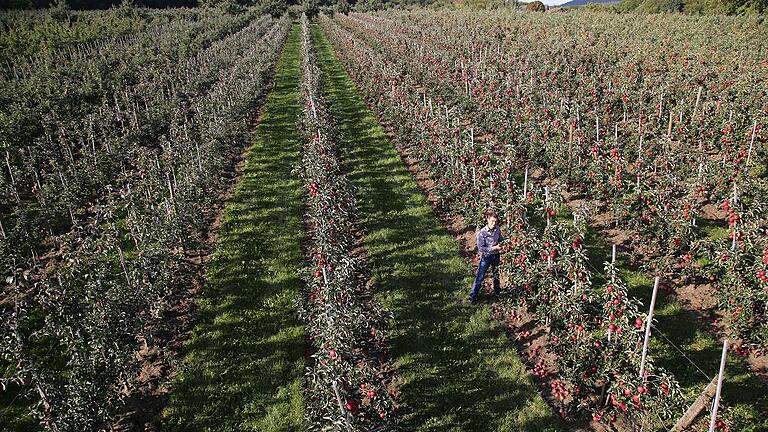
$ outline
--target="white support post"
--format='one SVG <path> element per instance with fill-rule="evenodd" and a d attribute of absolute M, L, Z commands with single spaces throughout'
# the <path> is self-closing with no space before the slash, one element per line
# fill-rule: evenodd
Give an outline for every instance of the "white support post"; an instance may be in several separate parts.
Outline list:
<path fill-rule="evenodd" d="M 614 266 L 615 265 L 616 259 L 616 244 L 612 244 L 612 257 L 611 262 Z M 609 328 L 608 333 L 608 343 L 611 343 L 612 332 Z M 615 274 L 611 274 L 611 284 L 615 283 Z"/>
<path fill-rule="evenodd" d="M 547 220 L 547 227 L 549 227 L 551 223 L 549 214 L 548 210 L 549 200 L 549 193 L 548 186 L 545 186 L 545 211 L 547 211 L 546 222 Z"/>
<path fill-rule="evenodd" d="M 731 249 L 733 252 L 736 248 L 737 244 L 737 239 L 736 222 L 734 222 L 732 229 L 732 242 Z M 738 199 L 736 183 L 734 183 L 733 188 L 733 192 L 732 203 L 735 208 Z"/>
<path fill-rule="evenodd" d="M 528 177 L 528 167 L 526 167 L 524 176 L 523 195 L 523 199 L 524 201 L 527 197 Z"/>
<path fill-rule="evenodd" d="M 691 119 L 695 119 L 700 101 L 702 93 L 703 87 L 700 86 L 698 90 L 697 96 L 693 112 Z"/>
<path fill-rule="evenodd" d="M 657 120 L 660 122 L 664 106 L 664 93 L 661 94 L 661 96 L 658 111 Z"/>
<path fill-rule="evenodd" d="M 650 306 L 648 315 L 646 319 L 646 328 L 639 373 L 641 378 L 644 380 L 646 359 L 651 330 L 654 309 L 657 296 L 658 289 L 660 277 L 656 276 L 654 284 Z"/>
<path fill-rule="evenodd" d="M 596 115 L 595 122 L 596 120 L 596 141 L 599 142 L 600 138 L 599 120 L 599 116 Z"/>
<path fill-rule="evenodd" d="M 668 125 L 667 136 L 668 138 L 672 138 L 671 137 L 673 122 L 674 114 L 670 109 L 669 116 Z"/>
<path fill-rule="evenodd" d="M 747 155 L 747 158 L 745 168 L 745 174 L 748 170 L 748 168 L 751 162 L 751 156 L 756 133 L 757 121 L 758 120 L 755 120 L 753 125 L 751 137 Z"/>
<path fill-rule="evenodd" d="M 344 405 L 338 390 L 338 386 L 336 380 L 332 384 L 337 400 L 340 410 L 341 414 L 344 418 L 347 430 L 352 432 L 352 427 L 350 423 L 348 414 L 344 407 Z"/>
<path fill-rule="evenodd" d="M 713 405 L 709 427 L 709 432 L 714 432 L 721 393 L 723 378 L 724 371 L 726 360 L 728 345 L 728 340 L 724 339 L 723 348 L 721 358 L 721 362 L 718 376 L 717 387 Z"/>

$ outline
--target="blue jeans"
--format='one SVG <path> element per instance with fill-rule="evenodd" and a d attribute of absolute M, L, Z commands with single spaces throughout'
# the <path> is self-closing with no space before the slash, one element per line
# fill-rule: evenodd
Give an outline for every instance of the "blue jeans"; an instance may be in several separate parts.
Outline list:
<path fill-rule="evenodd" d="M 475 301 L 477 297 L 480 287 L 489 267 L 492 267 L 494 294 L 499 296 L 500 288 L 499 273 L 498 268 L 500 261 L 500 254 L 492 254 L 494 255 L 482 256 L 477 273 L 470 295 L 470 300 Z"/>

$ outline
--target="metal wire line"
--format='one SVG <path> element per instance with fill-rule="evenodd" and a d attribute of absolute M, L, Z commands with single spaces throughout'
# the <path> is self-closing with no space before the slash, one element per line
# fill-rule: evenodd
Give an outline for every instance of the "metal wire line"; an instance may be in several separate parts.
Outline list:
<path fill-rule="evenodd" d="M 651 323 L 652 328 L 656 330 L 667 342 L 667 343 L 673 347 L 687 360 L 710 382 L 713 378 L 708 376 L 698 365 L 694 362 L 676 345 L 657 327 Z"/>

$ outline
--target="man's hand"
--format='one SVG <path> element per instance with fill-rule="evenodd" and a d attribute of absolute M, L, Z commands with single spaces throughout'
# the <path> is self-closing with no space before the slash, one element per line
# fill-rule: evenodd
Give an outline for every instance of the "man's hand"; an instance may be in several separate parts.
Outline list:
<path fill-rule="evenodd" d="M 488 249 L 491 251 L 501 251 L 501 247 L 497 245 L 493 246 Z"/>

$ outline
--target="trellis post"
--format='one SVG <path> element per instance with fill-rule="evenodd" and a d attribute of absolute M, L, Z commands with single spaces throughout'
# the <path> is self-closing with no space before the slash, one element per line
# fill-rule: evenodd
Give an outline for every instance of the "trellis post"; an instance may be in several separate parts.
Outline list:
<path fill-rule="evenodd" d="M 747 174 L 749 165 L 750 165 L 751 160 L 751 156 L 756 133 L 757 121 L 758 120 L 754 120 L 751 137 L 749 146 L 747 156 L 745 167 L 745 174 Z"/>
<path fill-rule="evenodd" d="M 724 339 L 723 348 L 721 358 L 721 362 L 718 376 L 717 387 L 714 400 L 709 427 L 709 432 L 714 432 L 721 393 L 724 370 L 726 360 L 728 345 L 728 340 Z"/>
<path fill-rule="evenodd" d="M 335 394 L 340 410 L 342 416 L 343 416 L 347 430 L 348 431 L 352 431 L 352 427 L 350 423 L 348 414 L 344 407 L 338 388 L 337 382 L 335 379 L 332 384 Z"/>
<path fill-rule="evenodd" d="M 658 289 L 660 277 L 656 276 L 654 284 L 650 306 L 648 315 L 646 319 L 646 328 L 641 360 L 639 375 L 644 381 L 645 370 L 645 366 L 647 354 L 648 345 L 650 337 L 653 315 Z"/>
<path fill-rule="evenodd" d="M 528 167 L 526 167 L 524 176 L 523 195 L 522 197 L 524 201 L 525 200 L 527 196 L 528 178 Z"/>

